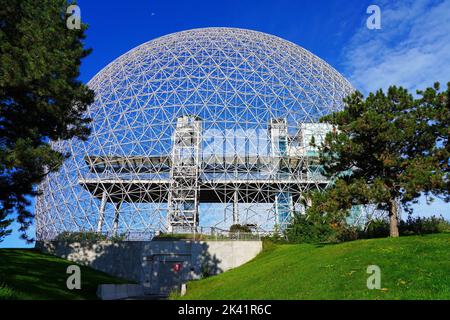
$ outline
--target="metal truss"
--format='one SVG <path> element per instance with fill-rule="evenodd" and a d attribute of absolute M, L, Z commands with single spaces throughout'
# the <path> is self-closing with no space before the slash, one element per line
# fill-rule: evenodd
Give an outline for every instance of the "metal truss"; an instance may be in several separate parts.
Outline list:
<path fill-rule="evenodd" d="M 201 121 L 196 117 L 183 116 L 177 120 L 177 124 L 173 135 L 168 200 L 168 232 L 192 232 L 196 230 L 198 218 L 198 201 L 199 185 L 201 130 Z"/>
<path fill-rule="evenodd" d="M 50 174 L 39 187 L 41 193 L 36 204 L 37 239 L 52 239 L 63 231 L 89 231 L 120 235 L 125 234 L 128 239 L 141 240 L 150 238 L 157 231 L 188 232 L 208 228 L 228 229 L 233 223 L 246 224 L 255 231 L 266 232 L 286 225 L 294 212 L 303 210 L 303 193 L 313 188 L 324 188 L 329 182 L 321 175 L 317 160 L 317 151 L 309 145 L 312 136 L 318 144 L 330 127 L 317 121 L 320 117 L 343 107 L 342 99 L 354 89 L 334 68 L 300 46 L 274 36 L 254 31 L 230 28 L 205 28 L 174 33 L 145 43 L 122 55 L 99 72 L 88 84 L 96 93 L 95 101 L 86 113 L 92 120 L 92 135 L 86 143 L 77 139 L 53 142 L 53 148 L 72 154 L 60 170 Z"/>

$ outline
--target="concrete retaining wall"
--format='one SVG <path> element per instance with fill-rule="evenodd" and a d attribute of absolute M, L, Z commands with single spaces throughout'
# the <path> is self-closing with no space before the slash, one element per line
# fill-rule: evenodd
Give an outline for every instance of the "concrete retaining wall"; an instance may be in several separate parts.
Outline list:
<path fill-rule="evenodd" d="M 89 242 L 38 241 L 35 246 L 42 251 L 85 265 L 112 275 L 131 280 L 143 285 L 147 293 L 156 294 L 166 294 L 172 290 L 180 287 L 181 283 L 208 275 L 216 274 L 244 264 L 255 257 L 262 249 L 262 241 L 137 241 L 111 242 L 107 241 Z"/>
<path fill-rule="evenodd" d="M 134 284 L 103 284 L 98 286 L 97 291 L 97 296 L 102 300 L 115 300 L 128 298 L 133 297 L 138 297 L 144 295 L 144 289 L 142 285 Z"/>

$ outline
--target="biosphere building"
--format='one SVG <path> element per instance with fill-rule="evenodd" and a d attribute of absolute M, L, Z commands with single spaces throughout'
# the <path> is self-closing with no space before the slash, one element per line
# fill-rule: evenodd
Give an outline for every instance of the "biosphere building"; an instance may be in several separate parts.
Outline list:
<path fill-rule="evenodd" d="M 326 187 L 329 182 L 321 173 L 316 150 L 310 143 L 313 136 L 317 144 L 332 127 L 318 121 L 320 117 L 343 107 L 342 99 L 354 90 L 349 82 L 323 60 L 297 45 L 274 36 L 254 31 L 231 28 L 205 28 L 179 32 L 161 37 L 140 45 L 119 57 L 99 72 L 88 84 L 96 93 L 95 101 L 89 108 L 86 116 L 92 118 L 92 134 L 87 141 L 76 140 L 52 142 L 54 149 L 72 154 L 58 172 L 51 173 L 39 187 L 41 193 L 36 203 L 37 240 L 51 240 L 63 232 L 99 232 L 111 235 L 123 235 L 127 239 L 147 240 L 158 232 L 205 232 L 227 230 L 233 224 L 245 225 L 253 232 L 270 232 L 277 228 L 284 228 L 295 213 L 303 211 L 304 193 L 310 189 Z"/>

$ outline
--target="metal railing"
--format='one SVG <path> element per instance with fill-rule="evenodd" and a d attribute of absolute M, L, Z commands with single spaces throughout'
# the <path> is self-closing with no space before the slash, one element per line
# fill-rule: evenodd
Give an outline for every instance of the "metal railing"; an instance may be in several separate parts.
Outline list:
<path fill-rule="evenodd" d="M 262 237 L 272 235 L 274 231 L 264 231 L 260 230 L 252 232 L 232 231 L 222 229 L 214 227 L 198 227 L 197 232 L 183 233 L 168 233 L 146 230 L 140 231 L 140 230 L 124 232 L 125 233 L 101 232 L 88 231 L 74 232 L 68 232 L 68 231 L 61 233 L 54 238 L 55 241 L 153 241 L 162 240 L 160 241 L 181 240 L 210 241 L 248 241 L 261 240 Z"/>
<path fill-rule="evenodd" d="M 252 232 L 234 231 L 227 230 L 215 227 L 199 227 L 195 233 L 160 233 L 156 235 L 155 240 L 185 240 L 208 241 L 248 241 L 261 240 L 262 237 L 267 236 L 273 234 L 273 231 L 268 231 L 256 230 Z"/>

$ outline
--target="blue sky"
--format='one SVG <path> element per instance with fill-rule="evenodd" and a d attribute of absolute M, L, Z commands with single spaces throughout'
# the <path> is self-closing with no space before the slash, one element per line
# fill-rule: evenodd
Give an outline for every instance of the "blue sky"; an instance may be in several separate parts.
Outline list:
<path fill-rule="evenodd" d="M 336 0 L 288 1 L 260 0 L 256 1 L 238 0 L 217 1 L 209 0 L 172 1 L 168 0 L 131 0 L 125 1 L 79 0 L 82 21 L 89 24 L 86 45 L 93 48 L 93 53 L 84 60 L 81 69 L 81 80 L 86 82 L 115 58 L 142 43 L 166 34 L 193 28 L 219 26 L 246 28 L 273 34 L 302 46 L 326 61 L 344 75 L 356 88 L 365 93 L 381 88 L 386 88 L 391 84 L 401 85 L 411 90 L 429 86 L 436 81 L 444 83 L 450 80 L 450 0 L 417 0 L 395 1 Z M 421 199 L 421 204 L 414 206 L 417 215 L 441 214 L 450 220 L 450 205 L 438 200 L 431 206 L 425 204 L 425 199 Z M 374 4 L 381 8 L 381 30 L 369 30 L 366 26 L 366 21 L 369 16 L 366 12 L 367 7 Z M 26 245 L 15 233 L 0 243 L 0 247 L 19 247 Z M 33 227 L 29 232 L 33 235 Z"/>

